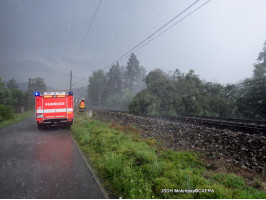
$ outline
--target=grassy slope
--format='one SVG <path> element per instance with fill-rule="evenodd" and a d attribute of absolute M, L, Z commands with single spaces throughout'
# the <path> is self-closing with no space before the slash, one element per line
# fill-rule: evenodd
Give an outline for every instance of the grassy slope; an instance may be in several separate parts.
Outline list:
<path fill-rule="evenodd" d="M 14 118 L 9 120 L 4 121 L 0 123 L 0 129 L 4 128 L 8 126 L 23 120 L 27 118 L 34 113 L 32 112 L 34 111 L 28 111 L 30 112 L 25 112 L 22 114 L 14 114 Z"/>
<path fill-rule="evenodd" d="M 97 121 L 92 121 L 88 122 L 85 117 L 77 116 L 75 123 L 72 127 L 73 133 L 82 150 L 89 158 L 90 162 L 104 181 L 105 185 L 113 196 L 127 198 L 266 198 L 266 193 L 247 186 L 244 181 L 244 179 L 233 174 L 214 174 L 206 170 L 203 164 L 199 158 L 199 154 L 188 152 L 178 152 L 170 150 L 160 150 L 154 145 L 156 141 L 152 139 L 142 139 L 138 134 L 134 134 L 134 128 L 125 128 L 104 123 Z M 171 192 L 161 193 L 162 189 L 214 189 L 213 193 L 204 192 L 200 193 L 179 193 Z"/>

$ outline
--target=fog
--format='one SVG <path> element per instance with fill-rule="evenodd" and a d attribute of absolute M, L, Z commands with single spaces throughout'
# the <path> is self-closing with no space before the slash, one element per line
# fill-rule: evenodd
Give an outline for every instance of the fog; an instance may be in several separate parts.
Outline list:
<path fill-rule="evenodd" d="M 99 2 L 98 0 L 59 0 L 55 1 L 31 0 L 15 0 L 5 1 L 1 0 L 0 5 L 0 61 L 1 79 L 5 81 L 14 78 L 18 82 L 27 82 L 28 78 L 42 77 L 47 86 L 60 90 L 69 88 L 69 72 L 73 70 L 73 83 L 80 82 L 73 87 L 84 87 L 88 85 L 87 79 L 94 70 L 104 68 L 151 34 L 195 1 L 157 0 L 102 0 L 101 4 L 84 44 L 78 56 L 77 55 L 91 20 Z M 266 0 L 212 0 L 212 1 L 135 53 L 141 65 L 149 71 L 156 68 L 171 72 L 177 68 L 184 72 L 194 69 L 201 79 L 224 84 L 237 82 L 251 76 L 254 64 L 266 38 L 265 13 Z M 196 3 L 195 8 L 207 1 L 207 0 Z M 119 63 L 125 67 L 127 58 Z"/>

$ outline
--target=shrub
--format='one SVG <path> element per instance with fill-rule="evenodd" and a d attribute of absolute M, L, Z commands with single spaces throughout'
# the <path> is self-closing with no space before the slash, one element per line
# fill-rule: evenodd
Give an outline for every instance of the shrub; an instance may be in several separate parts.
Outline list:
<path fill-rule="evenodd" d="M 14 113 L 13 108 L 13 107 L 0 104 L 0 122 L 14 118 L 13 117 L 13 111 Z"/>

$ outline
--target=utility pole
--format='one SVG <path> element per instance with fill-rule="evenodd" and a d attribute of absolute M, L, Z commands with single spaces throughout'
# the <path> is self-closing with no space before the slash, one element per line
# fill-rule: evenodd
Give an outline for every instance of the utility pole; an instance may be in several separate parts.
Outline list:
<path fill-rule="evenodd" d="M 72 88 L 72 70 L 70 73 L 70 92 Z"/>
<path fill-rule="evenodd" d="M 29 77 L 28 81 L 29 79 L 28 86 L 28 98 L 27 109 L 29 112 L 29 98 L 30 94 L 29 96 L 30 90 L 30 83 L 31 79 Z"/>
<path fill-rule="evenodd" d="M 29 108 L 30 94 L 30 84 L 34 84 L 36 82 L 31 81 L 33 80 L 29 78 L 28 81 L 29 79 L 28 86 L 28 104 L 27 102 L 28 106 L 27 104 L 28 110 L 29 112 Z M 36 84 L 35 86 L 35 91 L 36 89 Z"/>

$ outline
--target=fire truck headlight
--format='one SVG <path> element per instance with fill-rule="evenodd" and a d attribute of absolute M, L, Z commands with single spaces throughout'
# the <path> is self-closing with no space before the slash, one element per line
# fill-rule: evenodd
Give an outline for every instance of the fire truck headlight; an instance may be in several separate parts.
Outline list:
<path fill-rule="evenodd" d="M 41 115 L 37 115 L 36 118 L 43 118 L 43 117 L 42 113 Z"/>
<path fill-rule="evenodd" d="M 40 92 L 35 92 L 35 96 L 40 96 Z"/>

